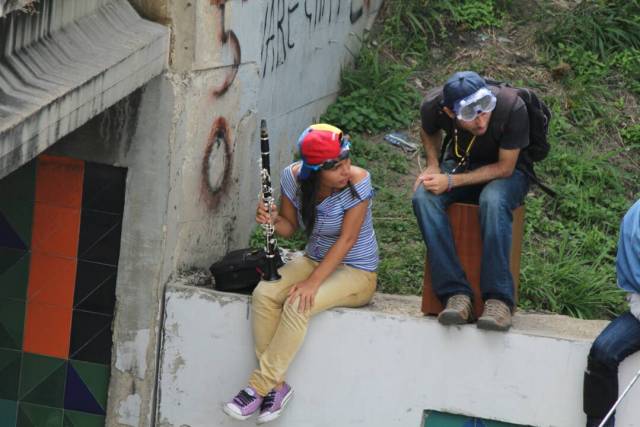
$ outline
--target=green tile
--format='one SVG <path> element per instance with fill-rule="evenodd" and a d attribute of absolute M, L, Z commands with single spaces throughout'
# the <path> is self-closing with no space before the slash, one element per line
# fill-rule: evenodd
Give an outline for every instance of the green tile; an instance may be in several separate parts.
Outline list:
<path fill-rule="evenodd" d="M 4 349 L 0 349 L 0 399 L 13 400 L 18 400 L 18 395 L 20 372 L 22 353 L 19 351 Z"/>
<path fill-rule="evenodd" d="M 488 420 L 484 420 L 485 426 L 488 427 L 530 427 L 532 426 L 528 426 L 519 424 L 508 423 L 499 421 Z"/>
<path fill-rule="evenodd" d="M 5 400 L 0 399 L 0 427 L 16 427 L 16 420 L 17 402 L 13 401 Z"/>
<path fill-rule="evenodd" d="M 474 417 L 454 414 L 450 414 L 436 411 L 424 411 L 423 427 L 468 427 L 472 426 L 481 427 L 530 427 L 523 425 L 515 424 L 492 420 L 488 420 Z"/>
<path fill-rule="evenodd" d="M 28 249 L 31 245 L 31 241 L 32 229 L 34 206 L 33 202 L 19 200 L 15 201 L 9 201 L 0 205 L 0 214 L 3 214 L 5 218 L 9 223 L 21 239 Z"/>
<path fill-rule="evenodd" d="M 0 348 L 5 348 L 18 350 L 22 350 L 23 334 L 25 314 L 25 307 L 26 303 L 23 301 L 7 299 L 0 299 Z"/>
<path fill-rule="evenodd" d="M 74 411 L 64 410 L 64 416 L 63 427 L 105 427 L 105 417 L 103 416 Z"/>
<path fill-rule="evenodd" d="M 62 427 L 63 411 L 60 409 L 20 402 L 18 406 L 18 412 L 17 427 Z"/>
<path fill-rule="evenodd" d="M 0 207 L 5 205 L 9 200 L 22 200 L 34 202 L 35 197 L 36 164 L 35 160 L 21 167 L 6 177 L 0 180 Z"/>
<path fill-rule="evenodd" d="M 104 410 L 106 410 L 107 404 L 109 380 L 110 376 L 110 370 L 109 366 L 93 363 L 73 360 L 75 361 L 69 361 L 76 371 L 96 400 Z"/>
<path fill-rule="evenodd" d="M 22 300 L 26 300 L 30 263 L 30 253 L 23 251 L 6 248 L 0 248 L 0 298 L 12 298 Z"/>
<path fill-rule="evenodd" d="M 64 403 L 64 389 L 66 378 L 66 363 L 64 360 L 38 355 L 28 353 L 24 353 L 21 375 L 19 393 L 19 400 L 31 403 L 49 406 L 56 408 L 62 408 Z"/>
<path fill-rule="evenodd" d="M 426 414 L 424 422 L 424 427 L 463 427 L 465 422 L 470 418 L 458 415 L 447 414 L 435 411 L 431 411 Z"/>
<path fill-rule="evenodd" d="M 12 248 L 0 247 L 0 273 L 3 273 L 14 265 L 27 253 L 23 250 L 17 249 Z"/>

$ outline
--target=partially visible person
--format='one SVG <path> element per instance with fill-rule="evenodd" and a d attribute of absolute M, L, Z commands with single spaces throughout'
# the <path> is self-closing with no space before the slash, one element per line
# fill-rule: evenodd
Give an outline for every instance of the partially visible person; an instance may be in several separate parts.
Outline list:
<path fill-rule="evenodd" d="M 293 388 L 285 381 L 288 368 L 304 340 L 309 319 L 316 314 L 336 306 L 355 307 L 366 305 L 374 295 L 377 280 L 378 248 L 372 223 L 371 202 L 373 191 L 370 173 L 351 164 L 349 142 L 338 128 L 324 124 L 315 124 L 306 129 L 299 138 L 297 147 L 302 160 L 286 167 L 281 174 L 281 193 L 279 213 L 273 205 L 271 219 L 262 201 L 257 206 L 256 221 L 262 225 L 271 220 L 278 235 L 288 237 L 302 226 L 308 239 L 304 255 L 291 261 L 279 269 L 280 280 L 270 282 L 261 281 L 253 292 L 252 304 L 253 330 L 258 367 L 250 376 L 247 386 L 222 407 L 224 412 L 235 419 L 244 420 L 259 412 L 257 422 L 261 424 L 278 418 L 293 393 Z"/>
<path fill-rule="evenodd" d="M 618 398 L 618 366 L 626 357 L 640 350 L 640 200 L 638 200 L 625 215 L 621 223 L 616 262 L 617 278 L 618 286 L 628 293 L 629 311 L 614 319 L 600 334 L 593 343 L 588 358 L 588 363 L 584 378 L 583 393 L 583 405 L 587 418 L 586 427 L 596 427 L 600 425 Z M 605 427 L 615 427 L 615 415 L 606 422 Z"/>

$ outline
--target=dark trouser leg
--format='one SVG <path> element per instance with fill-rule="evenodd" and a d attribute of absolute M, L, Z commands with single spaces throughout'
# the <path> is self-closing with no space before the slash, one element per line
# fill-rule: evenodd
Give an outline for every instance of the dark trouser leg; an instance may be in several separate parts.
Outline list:
<path fill-rule="evenodd" d="M 587 369 L 584 376 L 583 397 L 584 411 L 588 416 L 587 426 L 597 425 L 606 415 L 617 399 L 618 393 L 618 366 L 626 357 L 640 349 L 640 322 L 628 311 L 612 321 L 601 333 L 594 342 L 589 353 Z M 613 421 L 606 426 L 614 426 Z"/>
<path fill-rule="evenodd" d="M 521 171 L 515 170 L 513 174 L 508 178 L 494 180 L 487 183 L 481 191 L 479 199 L 481 228 L 483 244 L 483 251 L 480 285 L 484 301 L 490 298 L 500 299 L 512 308 L 514 304 L 514 284 L 510 268 L 510 257 L 512 238 L 512 210 L 521 205 L 529 187 L 528 179 Z"/>
<path fill-rule="evenodd" d="M 421 184 L 414 194 L 412 201 L 415 215 L 428 251 L 428 260 L 431 271 L 433 291 L 444 304 L 448 297 L 457 294 L 473 295 L 471 288 L 459 261 L 451 228 L 446 212 L 447 208 L 451 203 L 465 199 L 475 190 L 470 187 L 457 188 L 450 192 L 436 195 L 428 191 Z"/>

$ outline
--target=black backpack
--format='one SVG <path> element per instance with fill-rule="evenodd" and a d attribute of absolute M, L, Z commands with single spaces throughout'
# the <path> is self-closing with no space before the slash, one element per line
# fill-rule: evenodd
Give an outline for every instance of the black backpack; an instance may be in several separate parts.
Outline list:
<path fill-rule="evenodd" d="M 507 83 L 486 79 L 487 84 L 498 86 L 500 89 L 498 97 L 501 102 L 498 103 L 494 112 L 494 117 L 506 124 L 508 117 L 519 96 L 522 99 L 526 106 L 528 112 L 529 122 L 529 145 L 523 149 L 523 154 L 532 162 L 538 162 L 543 160 L 547 157 L 550 150 L 550 145 L 547 137 L 549 125 L 552 116 L 551 112 L 545 103 L 531 90 L 527 88 L 513 87 Z M 523 168 L 522 171 L 544 191 L 555 198 L 556 192 L 541 182 L 536 175 L 534 171 Z"/>
<path fill-rule="evenodd" d="M 546 158 L 550 150 L 550 145 L 547 138 L 549 123 L 552 117 L 550 110 L 542 100 L 531 89 L 512 87 L 507 83 L 488 80 L 486 83 L 500 87 L 499 95 L 505 102 L 500 103 L 496 108 L 495 114 L 502 119 L 502 117 L 509 114 L 519 97 L 523 100 L 527 108 L 530 124 L 529 128 L 530 136 L 530 145 L 523 150 L 532 162 L 540 161 Z"/>
<path fill-rule="evenodd" d="M 246 248 L 232 251 L 227 254 L 221 259 L 211 265 L 209 269 L 214 279 L 214 289 L 225 292 L 232 292 L 246 294 L 251 294 L 253 290 L 262 278 L 262 273 L 266 267 L 266 258 L 265 251 L 261 249 Z M 279 268 L 284 264 L 279 252 L 276 254 L 276 267 Z"/>

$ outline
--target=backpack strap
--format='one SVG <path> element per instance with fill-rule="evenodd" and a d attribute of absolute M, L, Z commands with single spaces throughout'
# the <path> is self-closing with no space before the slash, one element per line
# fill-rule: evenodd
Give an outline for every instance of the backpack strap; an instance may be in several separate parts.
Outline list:
<path fill-rule="evenodd" d="M 493 128 L 498 133 L 493 135 L 496 140 L 500 140 L 509 121 L 510 115 L 518 99 L 518 90 L 503 83 L 495 82 L 499 89 L 497 96 L 496 94 L 497 101 L 495 109 L 492 116 L 492 120 L 498 120 L 499 126 Z M 489 84 L 494 85 L 494 81 L 488 81 Z"/>
<path fill-rule="evenodd" d="M 496 128 L 497 132 L 494 136 L 497 140 L 501 137 L 509 120 L 509 117 L 516 103 L 519 96 L 518 89 L 510 86 L 504 83 L 487 80 L 488 84 L 494 85 L 499 87 L 499 91 L 497 97 L 498 100 L 493 114 L 496 115 L 491 119 L 495 119 L 499 120 L 500 125 Z M 552 197 L 556 197 L 557 193 L 552 189 L 546 185 L 536 176 L 535 171 L 522 167 L 517 168 L 522 171 L 529 179 L 535 183 L 546 193 Z"/>

